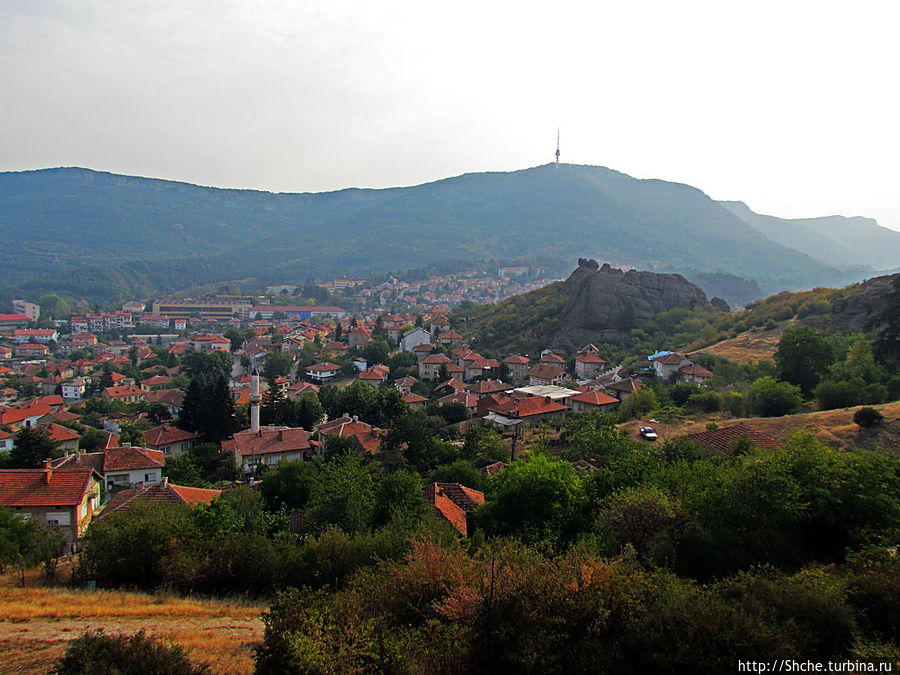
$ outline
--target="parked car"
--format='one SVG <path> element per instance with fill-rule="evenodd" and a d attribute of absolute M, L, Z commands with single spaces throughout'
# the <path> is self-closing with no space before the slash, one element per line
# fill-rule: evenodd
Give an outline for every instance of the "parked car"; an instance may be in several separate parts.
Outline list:
<path fill-rule="evenodd" d="M 655 441 L 658 437 L 658 436 L 654 428 L 649 426 L 641 426 L 639 429 L 640 436 L 645 439 L 649 441 Z"/>

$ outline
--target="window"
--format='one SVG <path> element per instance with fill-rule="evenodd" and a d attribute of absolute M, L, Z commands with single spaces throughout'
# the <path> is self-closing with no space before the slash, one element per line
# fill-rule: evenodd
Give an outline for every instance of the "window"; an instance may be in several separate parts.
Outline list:
<path fill-rule="evenodd" d="M 156 480 L 156 476 L 155 472 L 151 473 L 146 473 L 144 476 L 144 481 L 147 482 L 155 482 Z"/>
<path fill-rule="evenodd" d="M 46 515 L 46 522 L 49 524 L 59 526 L 67 526 L 71 525 L 71 514 L 67 511 L 58 511 L 54 512 L 48 512 Z"/>

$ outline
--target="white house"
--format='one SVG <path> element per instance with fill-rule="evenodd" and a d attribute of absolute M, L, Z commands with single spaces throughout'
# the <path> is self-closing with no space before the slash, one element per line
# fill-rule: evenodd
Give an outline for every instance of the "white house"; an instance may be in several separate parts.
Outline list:
<path fill-rule="evenodd" d="M 424 328 L 416 327 L 405 333 L 400 341 L 400 346 L 403 352 L 412 352 L 416 346 L 427 344 L 431 344 L 432 340 L 432 336 L 430 332 L 423 329 Z"/>

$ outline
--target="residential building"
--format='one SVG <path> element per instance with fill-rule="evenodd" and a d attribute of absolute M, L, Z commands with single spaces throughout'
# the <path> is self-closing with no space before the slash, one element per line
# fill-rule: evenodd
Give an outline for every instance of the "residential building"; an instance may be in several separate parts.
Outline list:
<path fill-rule="evenodd" d="M 375 454 L 382 439 L 386 435 L 387 431 L 373 426 L 359 420 L 357 416 L 344 416 L 319 425 L 313 430 L 317 433 L 320 445 L 327 436 L 337 436 L 348 440 L 349 444 L 360 452 L 366 454 Z"/>
<path fill-rule="evenodd" d="M 162 480 L 162 470 L 165 460 L 162 452 L 125 445 L 127 446 L 108 447 L 101 451 L 88 453 L 77 452 L 52 461 L 52 466 L 56 469 L 72 469 L 86 466 L 97 472 L 102 478 L 105 489 L 112 492 L 128 488 L 138 484 L 152 484 Z"/>
<path fill-rule="evenodd" d="M 161 452 L 167 460 L 179 457 L 192 448 L 198 437 L 195 433 L 181 429 L 171 424 L 164 424 L 148 430 L 143 433 L 144 445 L 149 449 Z"/>
<path fill-rule="evenodd" d="M 518 355 L 514 355 L 504 359 L 502 363 L 506 365 L 509 379 L 515 382 L 520 382 L 526 379 L 530 364 L 530 360 L 524 356 Z"/>
<path fill-rule="evenodd" d="M 434 380 L 439 378 L 440 372 L 442 366 L 446 367 L 451 363 L 449 358 L 443 354 L 431 354 L 422 359 L 418 362 L 419 378 L 425 380 Z"/>
<path fill-rule="evenodd" d="M 166 476 L 161 481 L 148 485 L 140 485 L 134 488 L 123 490 L 111 499 L 103 511 L 104 516 L 108 513 L 127 511 L 136 503 L 143 502 L 184 504 L 193 507 L 201 504 L 208 505 L 220 497 L 222 491 L 217 489 L 209 489 L 181 486 L 169 482 Z"/>
<path fill-rule="evenodd" d="M 70 548 L 81 537 L 100 506 L 100 475 L 90 467 L 67 469 L 53 469 L 47 461 L 41 469 L 22 469 L 0 470 L 0 505 L 13 509 L 25 519 L 57 526 Z"/>
<path fill-rule="evenodd" d="M 30 320 L 36 322 L 40 316 L 40 306 L 37 304 L 18 299 L 12 299 L 12 306 L 14 313 L 27 316 Z"/>
<path fill-rule="evenodd" d="M 570 397 L 569 402 L 574 412 L 591 412 L 595 411 L 608 412 L 615 408 L 619 403 L 618 399 L 600 392 L 590 391 Z"/>
<path fill-rule="evenodd" d="M 24 328 L 14 330 L 13 339 L 16 344 L 22 344 L 30 342 L 34 342 L 42 344 L 46 344 L 59 341 L 59 333 L 54 329 L 31 329 Z"/>
<path fill-rule="evenodd" d="M 400 340 L 400 347 L 403 352 L 414 352 L 414 348 L 420 345 L 426 344 L 430 345 L 432 341 L 432 334 L 419 326 L 406 332 Z"/>
<path fill-rule="evenodd" d="M 255 474 L 259 467 L 265 465 L 272 466 L 284 461 L 297 461 L 311 458 L 313 451 L 308 432 L 300 428 L 270 426 L 261 428 L 255 432 L 249 429 L 236 433 L 232 439 L 222 441 L 222 450 L 234 454 L 236 464 L 247 474 Z"/>
<path fill-rule="evenodd" d="M 321 362 L 308 367 L 305 374 L 308 378 L 320 383 L 328 381 L 337 376 L 340 370 L 340 366 L 330 362 Z"/>
<path fill-rule="evenodd" d="M 424 487 L 424 498 L 433 506 L 440 517 L 450 523 L 463 537 L 467 537 L 472 528 L 470 521 L 470 514 L 478 507 L 485 503 L 484 493 L 457 483 L 441 483 L 435 482 Z"/>

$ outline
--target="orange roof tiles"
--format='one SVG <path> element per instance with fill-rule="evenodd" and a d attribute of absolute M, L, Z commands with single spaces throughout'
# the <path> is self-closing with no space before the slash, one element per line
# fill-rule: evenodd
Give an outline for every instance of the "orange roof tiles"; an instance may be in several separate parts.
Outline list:
<path fill-rule="evenodd" d="M 13 507 L 20 506 L 74 506 L 80 504 L 89 488 L 93 479 L 97 478 L 95 471 L 90 468 L 78 469 L 22 469 L 0 470 L 0 505 Z"/>

